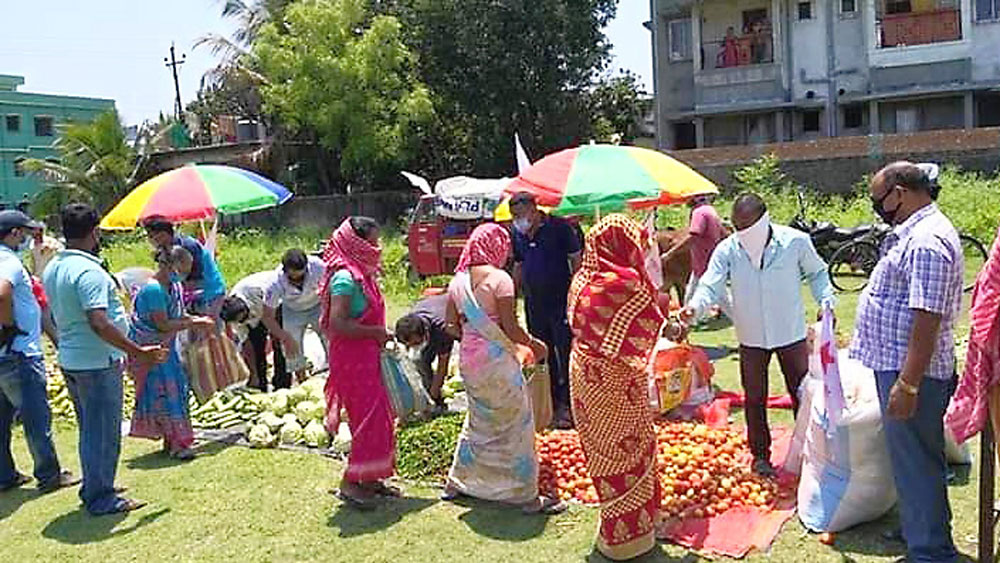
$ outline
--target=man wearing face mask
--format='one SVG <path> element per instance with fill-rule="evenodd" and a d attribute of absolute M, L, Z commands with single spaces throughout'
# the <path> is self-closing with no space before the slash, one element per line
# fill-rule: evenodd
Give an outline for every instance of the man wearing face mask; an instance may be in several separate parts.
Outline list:
<path fill-rule="evenodd" d="M 697 320 L 713 305 L 725 303 L 727 282 L 731 290 L 733 320 L 739 345 L 741 382 L 744 392 L 749 447 L 754 457 L 753 470 L 762 476 L 773 476 L 774 470 L 769 460 L 771 439 L 767 423 L 766 402 L 768 391 L 768 369 L 772 355 L 777 355 L 794 411 L 798 410 L 798 388 L 808 369 L 805 314 L 800 287 L 803 280 L 807 282 L 817 304 L 835 300 L 826 265 L 818 255 L 807 234 L 785 226 L 771 224 L 764 201 L 754 193 L 738 196 L 731 217 L 737 232 L 721 242 L 712 253 L 707 270 L 700 279 L 686 312 L 687 317 Z"/>
<path fill-rule="evenodd" d="M 289 366 L 289 371 L 295 372 L 297 379 L 303 379 L 305 372 L 304 339 L 306 329 L 311 328 L 321 337 L 324 351 L 328 348 L 325 336 L 319 328 L 320 308 L 318 288 L 324 277 L 325 265 L 320 258 L 306 255 L 302 249 L 294 248 L 287 250 L 283 257 L 281 266 L 276 270 L 273 285 L 268 289 L 262 313 L 262 320 L 274 336 L 282 342 Z M 276 317 L 279 306 L 281 319 L 280 324 Z"/>
<path fill-rule="evenodd" d="M 446 405 L 442 396 L 442 386 L 447 375 L 451 355 L 456 339 L 448 330 L 446 318 L 446 311 L 449 298 L 447 294 L 443 294 L 425 298 L 416 303 L 409 313 L 398 320 L 395 326 L 395 335 L 398 340 L 406 345 L 415 356 L 415 364 L 421 375 L 424 387 L 436 405 L 436 411 L 442 411 Z"/>
<path fill-rule="evenodd" d="M 17 471 L 10 450 L 10 442 L 15 410 L 19 411 L 29 449 L 34 461 L 34 475 L 40 491 L 47 492 L 76 484 L 80 480 L 67 471 L 62 471 L 51 436 L 51 415 L 46 393 L 46 378 L 41 339 L 42 325 L 40 308 L 32 290 L 31 278 L 17 254 L 27 248 L 32 230 L 40 226 L 21 211 L 8 210 L 0 212 L 0 426 L 0 439 L 5 446 L 0 453 L 0 492 L 18 487 L 31 479 Z M 55 336 L 50 334 L 55 343 Z"/>
<path fill-rule="evenodd" d="M 511 198 L 510 207 L 514 220 L 513 244 L 514 266 L 513 278 L 516 288 L 524 297 L 529 332 L 548 346 L 549 354 L 548 362 L 551 379 L 554 414 L 553 421 L 557 428 L 572 428 L 568 372 L 569 357 L 572 337 L 566 314 L 568 294 L 572 276 L 581 265 L 581 239 L 567 220 L 547 215 L 537 209 L 534 196 L 529 193 L 518 193 Z"/>
<path fill-rule="evenodd" d="M 881 256 L 858 303 L 855 330 L 849 354 L 874 371 L 883 415 L 883 423 L 898 496 L 902 536 L 907 546 L 907 561 L 948 562 L 958 560 L 951 534 L 951 517 L 947 494 L 947 468 L 944 450 L 943 417 L 952 392 L 955 374 L 954 323 L 960 311 L 964 266 L 960 240 L 953 225 L 934 203 L 938 192 L 936 166 L 897 161 L 875 174 L 870 189 L 874 211 L 894 228 L 882 243 Z"/>
<path fill-rule="evenodd" d="M 268 291 L 277 283 L 278 272 L 273 269 L 249 275 L 237 282 L 223 302 L 220 314 L 222 321 L 229 324 L 235 334 L 237 343 L 251 372 L 250 386 L 266 392 L 268 388 L 267 369 L 267 345 L 270 340 L 274 366 L 271 382 L 275 389 L 291 387 L 291 378 L 286 367 L 286 363 L 280 340 L 274 333 L 281 330 L 281 317 L 279 308 L 274 316 L 268 319 L 263 319 L 263 312 Z"/>

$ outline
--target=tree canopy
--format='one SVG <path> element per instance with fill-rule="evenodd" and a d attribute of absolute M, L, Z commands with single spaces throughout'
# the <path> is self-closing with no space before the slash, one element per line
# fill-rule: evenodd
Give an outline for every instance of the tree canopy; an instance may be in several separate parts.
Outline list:
<path fill-rule="evenodd" d="M 260 89 L 265 109 L 278 117 L 285 127 L 293 131 L 310 130 L 321 145 L 330 151 L 346 177 L 369 176 L 389 167 L 402 165 L 412 154 L 416 129 L 434 115 L 430 94 L 415 72 L 415 57 L 402 41 L 401 26 L 397 18 L 387 15 L 371 16 L 363 0 L 302 0 L 287 6 L 281 24 L 271 21 L 261 26 L 252 48 L 253 63 L 267 79 Z"/>

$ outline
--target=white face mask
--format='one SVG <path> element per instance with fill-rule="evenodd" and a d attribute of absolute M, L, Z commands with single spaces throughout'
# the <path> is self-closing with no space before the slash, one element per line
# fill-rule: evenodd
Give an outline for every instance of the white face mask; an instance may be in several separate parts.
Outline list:
<path fill-rule="evenodd" d="M 756 267 L 762 269 L 762 259 L 765 248 L 767 244 L 770 232 L 770 222 L 768 213 L 766 211 L 758 221 L 749 227 L 736 233 L 739 241 L 744 250 L 749 254 L 751 262 Z"/>
<path fill-rule="evenodd" d="M 408 355 L 412 361 L 419 361 L 429 342 L 425 341 L 420 344 L 420 345 L 408 348 Z"/>

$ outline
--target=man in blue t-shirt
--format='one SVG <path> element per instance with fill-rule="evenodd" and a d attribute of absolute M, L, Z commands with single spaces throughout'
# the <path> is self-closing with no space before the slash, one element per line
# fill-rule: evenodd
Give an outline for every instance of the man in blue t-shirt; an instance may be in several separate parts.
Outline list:
<path fill-rule="evenodd" d="M 174 224 L 163 216 L 154 216 L 144 220 L 143 225 L 154 248 L 171 248 L 176 245 L 185 248 L 193 258 L 191 271 L 184 281 L 184 285 L 187 290 L 194 292 L 194 312 L 212 317 L 217 319 L 226 293 L 226 285 L 213 256 L 200 242 L 193 237 L 175 234 Z"/>
<path fill-rule="evenodd" d="M 86 510 L 93 515 L 126 512 L 142 507 L 146 503 L 120 497 L 113 483 L 120 455 L 124 360 L 127 354 L 134 361 L 149 364 L 164 363 L 168 350 L 159 345 L 140 346 L 128 338 L 128 318 L 118 296 L 116 280 L 104 268 L 99 256 L 98 213 L 87 204 L 68 204 L 61 212 L 62 229 L 66 240 L 66 249 L 58 253 L 47 266 L 43 275 L 43 282 L 58 331 L 58 360 L 74 403 L 79 424 L 79 448 L 83 478 L 80 496 Z"/>
<path fill-rule="evenodd" d="M 558 428 L 568 428 L 572 426 L 569 385 L 569 359 L 572 336 L 567 318 L 568 293 L 572 277 L 581 264 L 581 239 L 577 230 L 566 220 L 548 215 L 537 209 L 534 197 L 531 193 L 518 193 L 511 198 L 510 207 L 513 217 L 514 280 L 519 292 L 524 296 L 529 332 L 547 344 L 549 351 L 549 363 L 554 411 L 554 425 Z"/>
<path fill-rule="evenodd" d="M 17 471 L 10 449 L 11 435 L 15 411 L 19 412 L 30 451 L 34 461 L 34 475 L 40 491 L 48 492 L 77 484 L 80 480 L 67 471 L 62 471 L 51 436 L 51 413 L 46 394 L 46 378 L 41 339 L 42 326 L 41 310 L 32 290 L 31 278 L 17 253 L 26 249 L 30 242 L 32 231 L 42 226 L 20 211 L 0 211 L 0 443 L 5 444 L 0 454 L 0 491 L 10 490 L 31 481 L 29 477 Z"/>

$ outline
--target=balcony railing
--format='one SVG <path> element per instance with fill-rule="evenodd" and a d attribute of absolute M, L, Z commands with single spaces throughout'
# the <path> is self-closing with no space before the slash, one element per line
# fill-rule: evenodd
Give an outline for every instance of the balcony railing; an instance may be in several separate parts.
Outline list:
<path fill-rule="evenodd" d="M 959 9 L 942 9 L 930 11 L 893 14 L 888 14 L 881 16 L 877 23 L 879 38 L 879 44 L 881 48 L 890 48 L 929 44 L 962 40 L 961 13 Z"/>
<path fill-rule="evenodd" d="M 732 36 L 721 40 L 705 42 L 702 46 L 702 60 L 703 70 L 721 69 L 773 63 L 774 59 L 773 50 L 773 39 L 771 34 Z"/>

